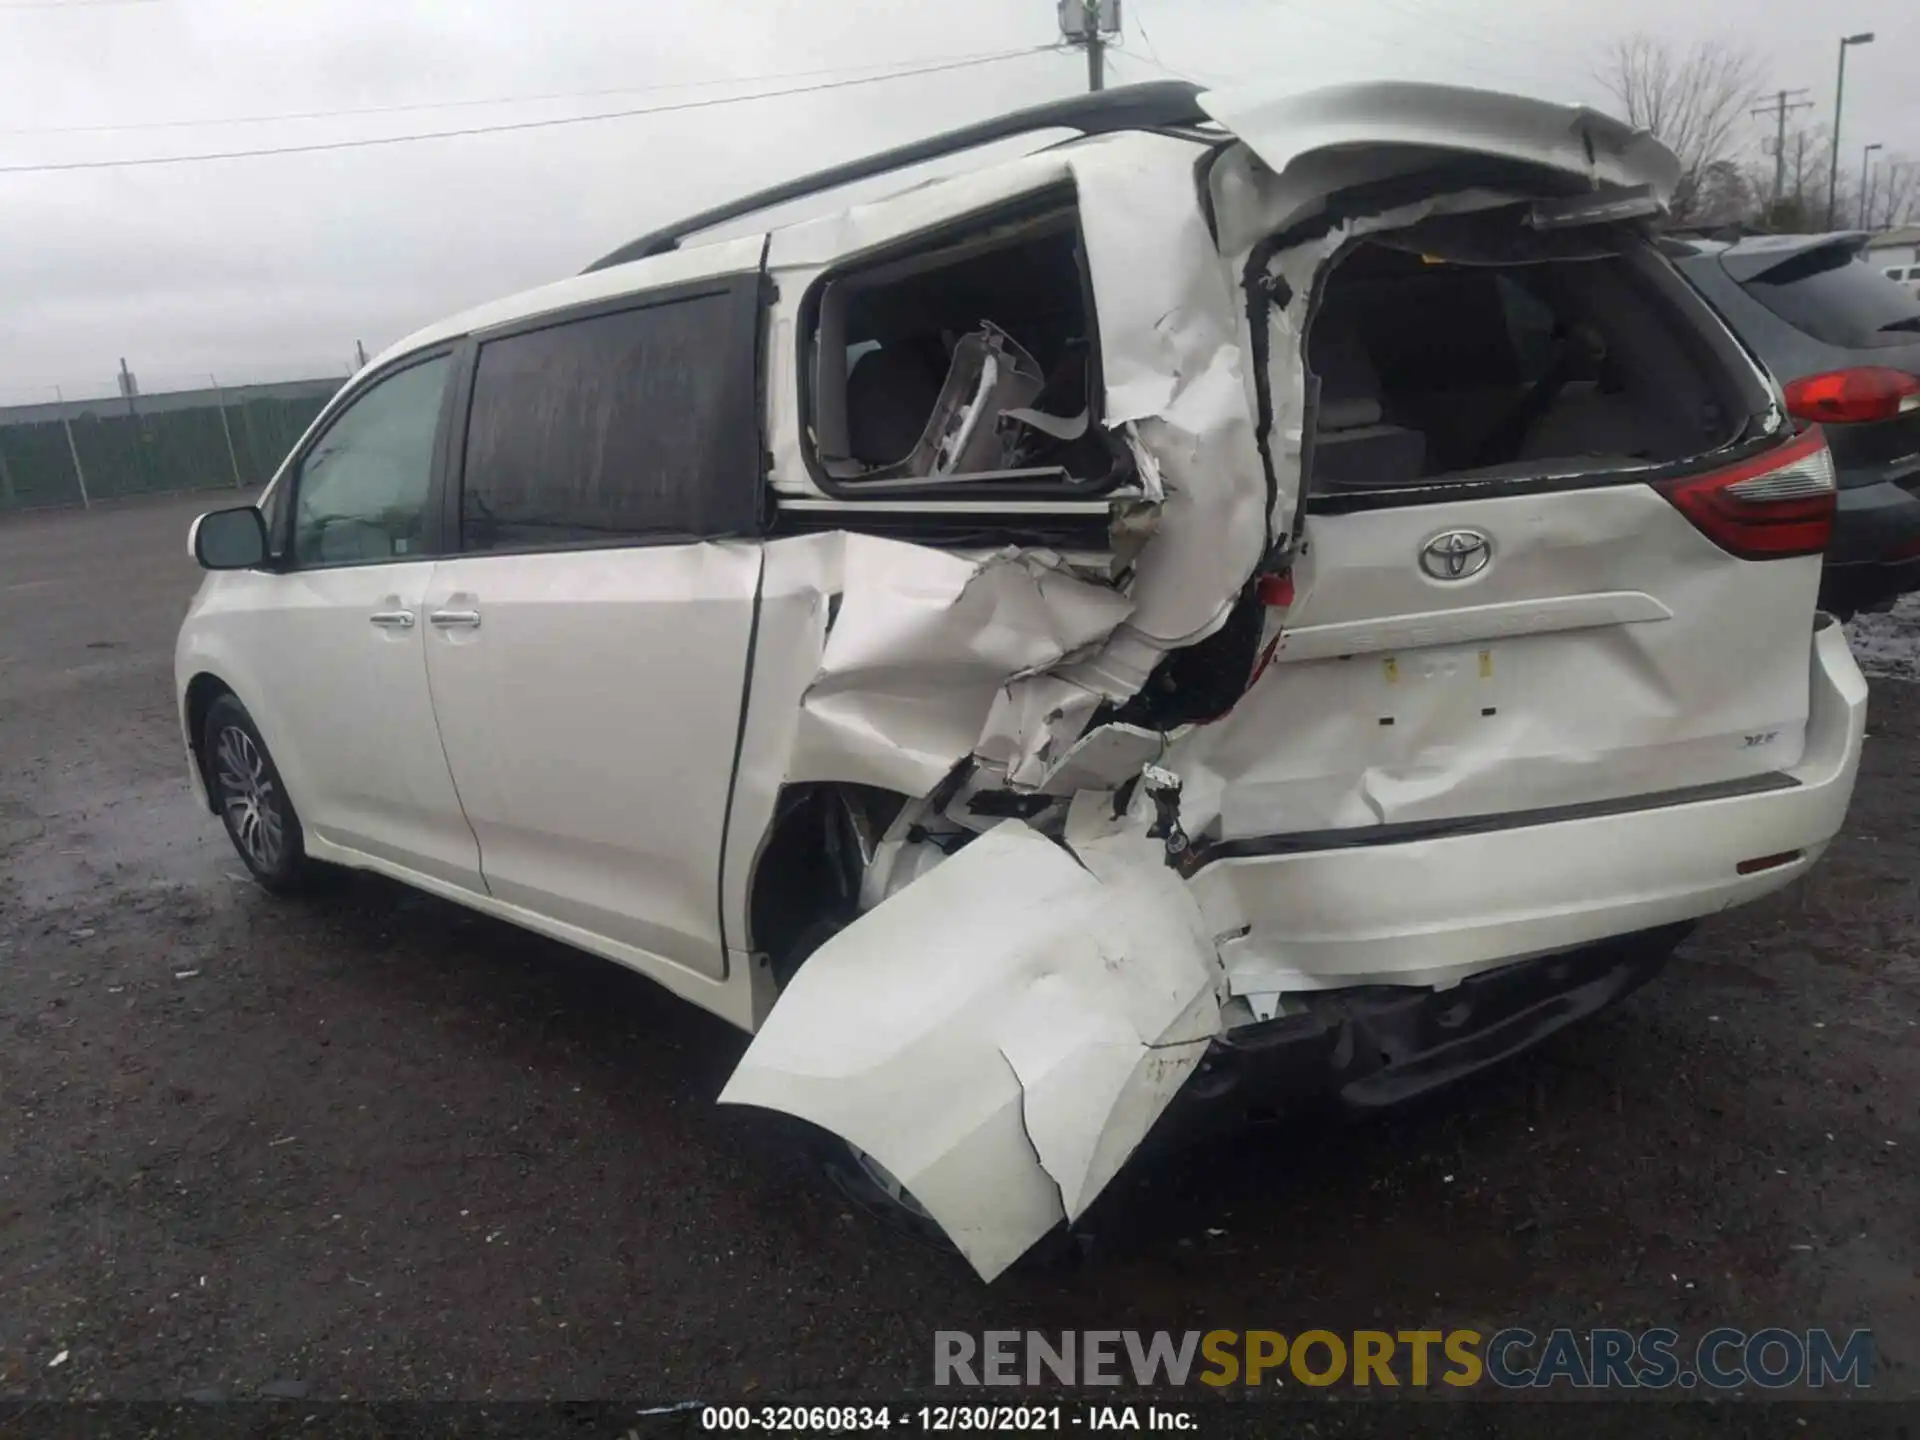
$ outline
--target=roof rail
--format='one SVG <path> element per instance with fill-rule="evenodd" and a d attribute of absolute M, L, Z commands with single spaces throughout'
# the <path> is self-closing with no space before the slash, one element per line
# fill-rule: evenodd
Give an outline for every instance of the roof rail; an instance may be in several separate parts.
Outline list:
<path fill-rule="evenodd" d="M 1196 102 L 1202 88 L 1187 82 L 1165 81 L 1124 86 L 1036 105 L 791 180 L 700 213 L 631 241 L 587 266 L 587 273 L 673 250 L 690 235 L 805 196 L 1028 133 L 1051 129 L 1071 129 L 1086 135 L 1199 124 L 1210 119 Z"/>

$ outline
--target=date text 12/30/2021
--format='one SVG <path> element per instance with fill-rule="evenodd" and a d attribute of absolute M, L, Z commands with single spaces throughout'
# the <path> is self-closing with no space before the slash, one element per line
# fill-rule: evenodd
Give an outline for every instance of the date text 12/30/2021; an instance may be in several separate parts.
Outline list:
<path fill-rule="evenodd" d="M 1193 1432 L 1199 1427 L 1191 1411 L 1153 1405 L 963 1405 L 907 1406 L 837 1405 L 703 1406 L 700 1417 L 702 1430 L 725 1432 L 800 1432 L 843 1433 L 900 1429 L 910 1432 L 1125 1431 Z"/>

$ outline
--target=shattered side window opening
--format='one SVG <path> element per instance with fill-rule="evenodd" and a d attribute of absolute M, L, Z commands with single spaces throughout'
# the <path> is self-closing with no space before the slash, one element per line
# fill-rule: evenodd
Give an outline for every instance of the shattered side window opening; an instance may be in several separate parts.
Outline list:
<path fill-rule="evenodd" d="M 1533 239 L 1509 225 L 1495 232 L 1483 216 L 1472 231 L 1411 234 L 1377 236 L 1354 246 L 1327 274 L 1309 332 L 1306 356 L 1319 385 L 1309 490 L 1317 495 L 1407 490 L 1484 481 L 1532 481 L 1576 473 L 1621 474 L 1705 456 L 1738 438 L 1753 398 L 1734 393 L 1681 302 L 1652 282 L 1640 263 L 1647 242 L 1617 231 L 1604 245 L 1589 239 Z"/>
<path fill-rule="evenodd" d="M 820 284 L 812 312 L 806 368 L 812 382 L 806 431 L 817 478 L 831 494 L 852 497 L 992 484 L 1041 494 L 1104 488 L 1116 478 L 1121 453 L 1099 424 L 1100 380 L 1097 336 L 1075 210 L 1067 206 L 1009 223 L 986 221 L 974 235 L 843 271 Z"/>

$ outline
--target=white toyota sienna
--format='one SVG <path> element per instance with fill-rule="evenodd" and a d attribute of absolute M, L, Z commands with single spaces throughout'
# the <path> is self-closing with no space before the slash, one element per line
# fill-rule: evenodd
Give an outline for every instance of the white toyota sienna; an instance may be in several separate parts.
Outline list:
<path fill-rule="evenodd" d="M 1677 162 L 1651 137 L 1594 112 L 1474 90 L 1385 82 L 1289 95 L 1146 85 L 1045 106 L 793 182 L 633 242 L 578 276 L 456 316 L 394 345 L 332 400 L 255 506 L 203 515 L 190 544 L 208 574 L 178 637 L 177 691 L 194 784 L 262 885 L 286 893 L 335 868 L 371 870 L 629 966 L 755 1034 L 720 1098 L 797 1116 L 853 1194 L 946 1235 L 988 1279 L 1087 1206 L 1144 1139 L 1317 1096 L 1361 1110 L 1413 1097 L 1537 1041 L 1648 979 L 1693 922 L 1803 876 L 1843 822 L 1862 745 L 1866 689 L 1841 630 L 1814 608 L 1835 493 L 1823 436 L 1788 421 L 1773 383 L 1652 245 Z M 1024 135 L 1036 149 L 831 213 L 753 229 L 769 209 Z"/>

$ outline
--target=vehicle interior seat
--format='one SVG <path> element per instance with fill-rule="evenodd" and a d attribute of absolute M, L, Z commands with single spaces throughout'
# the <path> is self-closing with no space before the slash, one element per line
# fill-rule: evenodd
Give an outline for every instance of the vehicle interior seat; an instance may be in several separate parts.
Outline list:
<path fill-rule="evenodd" d="M 1338 323 L 1341 317 L 1322 315 L 1309 340 L 1310 363 L 1321 384 L 1314 431 L 1313 482 L 1334 488 L 1393 487 L 1414 483 L 1423 475 L 1426 458 L 1426 439 L 1419 431 L 1386 422 L 1379 377 L 1357 330 Z"/>
<path fill-rule="evenodd" d="M 926 345 L 918 345 L 907 339 L 893 339 L 859 356 L 846 380 L 845 398 L 848 450 L 852 458 L 873 469 L 904 461 L 920 441 L 942 392 L 946 366 L 932 364 Z"/>

